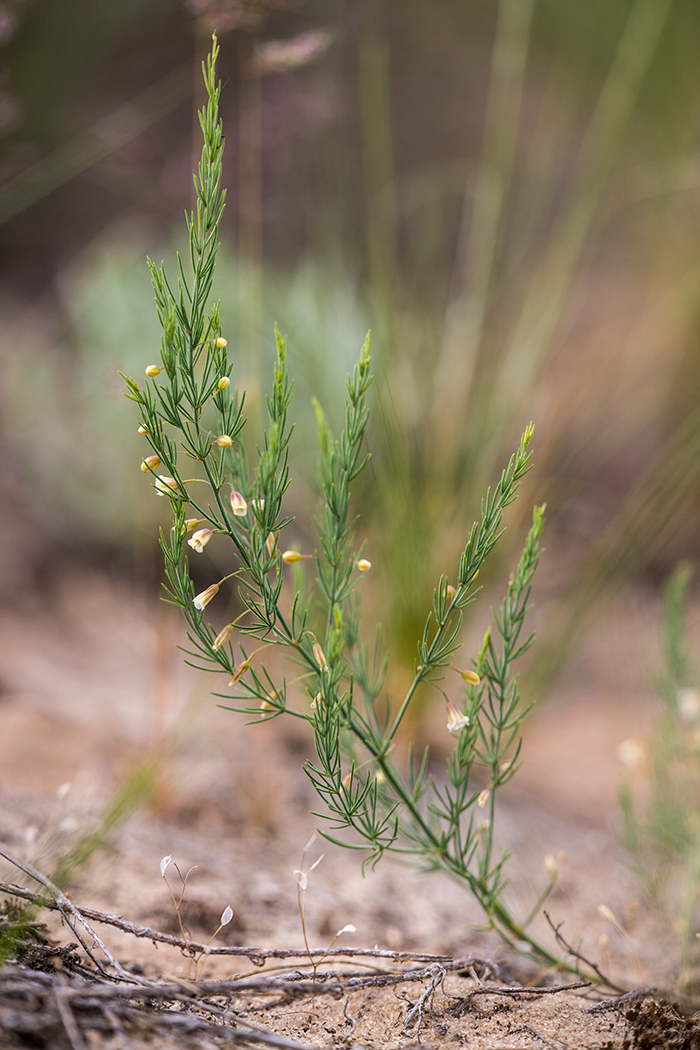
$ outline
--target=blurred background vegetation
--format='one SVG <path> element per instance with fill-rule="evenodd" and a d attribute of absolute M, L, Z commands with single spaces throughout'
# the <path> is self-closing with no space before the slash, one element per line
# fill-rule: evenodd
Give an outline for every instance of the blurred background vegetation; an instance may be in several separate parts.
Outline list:
<path fill-rule="evenodd" d="M 181 241 L 198 143 L 199 68 L 214 28 L 220 36 L 228 198 L 217 293 L 255 441 L 271 362 L 274 320 L 287 335 L 295 389 L 292 510 L 305 514 L 294 536 L 310 545 L 308 509 L 316 458 L 311 396 L 317 396 L 337 424 L 342 412 L 342 382 L 371 326 L 376 374 L 370 437 L 373 462 L 357 501 L 373 567 L 371 603 L 386 629 L 391 650 L 411 660 L 439 572 L 452 573 L 481 497 L 531 418 L 536 422 L 536 469 L 510 518 L 502 558 L 520 541 L 534 499 L 548 501 L 547 558 L 539 587 L 558 598 L 531 674 L 531 688 L 551 677 L 587 611 L 613 587 L 631 579 L 655 588 L 681 558 L 697 559 L 700 498 L 700 152 L 700 8 L 694 0 L 187 0 L 4 0 L 0 5 L 0 464 L 1 596 L 7 601 L 49 582 L 56 570 L 75 559 L 155 587 L 161 572 L 155 525 L 164 509 L 137 468 L 143 451 L 117 369 L 136 374 L 157 357 L 158 329 L 144 257 L 167 258 Z"/>

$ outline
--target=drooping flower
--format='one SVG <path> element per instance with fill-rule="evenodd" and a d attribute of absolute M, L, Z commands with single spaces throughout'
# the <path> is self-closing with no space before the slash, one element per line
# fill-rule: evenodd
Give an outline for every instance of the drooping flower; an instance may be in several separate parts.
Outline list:
<path fill-rule="evenodd" d="M 478 795 L 477 803 L 480 808 L 484 808 L 490 796 L 490 792 L 487 788 Z"/>
<path fill-rule="evenodd" d="M 298 562 L 302 557 L 301 553 L 297 551 L 293 550 L 286 550 L 282 555 L 282 560 L 288 564 L 292 564 Z"/>
<path fill-rule="evenodd" d="M 217 651 L 226 643 L 234 629 L 233 623 L 229 623 L 219 632 L 214 641 L 212 646 L 213 650 Z"/>
<path fill-rule="evenodd" d="M 231 686 L 235 685 L 243 677 L 250 667 L 250 660 L 244 660 L 230 677 L 228 685 Z"/>
<path fill-rule="evenodd" d="M 187 542 L 196 552 L 201 553 L 213 534 L 212 530 L 208 528 L 206 528 L 195 531 Z"/>
<path fill-rule="evenodd" d="M 364 573 L 370 570 L 371 566 L 371 562 L 366 559 L 361 559 L 356 562 L 356 566 L 359 571 Z"/>
<path fill-rule="evenodd" d="M 452 734 L 458 735 L 462 729 L 470 724 L 469 716 L 464 713 L 459 711 L 454 705 L 448 702 L 447 707 L 448 720 L 446 726 L 447 730 Z"/>
<path fill-rule="evenodd" d="M 227 340 L 220 336 L 215 340 L 215 344 L 218 349 L 224 349 L 227 345 Z"/>
<path fill-rule="evenodd" d="M 202 592 L 195 596 L 193 603 L 196 609 L 201 612 L 206 606 L 215 596 L 218 592 L 220 584 L 216 583 L 211 585 Z"/>
<path fill-rule="evenodd" d="M 145 373 L 147 377 L 153 378 L 158 376 L 163 369 L 162 367 L 155 364 L 151 364 L 145 369 Z"/>
<path fill-rule="evenodd" d="M 233 442 L 232 438 L 226 434 L 222 434 L 217 437 L 214 442 L 217 445 L 222 448 L 229 448 L 232 446 Z"/>
<path fill-rule="evenodd" d="M 224 376 L 219 379 L 217 386 L 217 391 L 222 391 L 227 389 L 230 384 L 230 380 L 228 376 Z"/>
<path fill-rule="evenodd" d="M 324 671 L 328 671 L 328 664 L 322 648 L 318 642 L 314 642 L 313 647 L 313 654 L 317 664 Z"/>
<path fill-rule="evenodd" d="M 174 478 L 160 475 L 156 480 L 155 485 L 156 492 L 160 496 L 169 495 L 178 492 L 178 483 Z"/>
<path fill-rule="evenodd" d="M 160 465 L 161 461 L 157 455 L 152 455 L 145 458 L 141 464 L 140 470 L 144 472 L 149 472 L 149 470 L 154 470 Z"/>
<path fill-rule="evenodd" d="M 244 516 L 247 512 L 247 504 L 245 499 L 241 493 L 232 488 L 230 496 L 230 500 L 232 511 L 235 516 Z"/>

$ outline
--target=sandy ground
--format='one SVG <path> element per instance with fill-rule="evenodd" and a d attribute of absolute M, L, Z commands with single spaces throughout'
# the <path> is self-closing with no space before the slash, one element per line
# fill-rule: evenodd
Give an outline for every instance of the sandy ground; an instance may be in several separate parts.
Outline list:
<path fill-rule="evenodd" d="M 178 930 L 173 908 L 159 872 L 159 859 L 171 854 L 183 870 L 195 865 L 187 890 L 185 918 L 194 937 L 209 938 L 226 904 L 234 908 L 234 919 L 216 943 L 295 947 L 302 943 L 294 871 L 318 821 L 309 814 L 315 803 L 300 767 L 311 743 L 280 723 L 244 729 L 242 718 L 217 708 L 206 690 L 210 684 L 180 663 L 180 625 L 156 599 L 93 573 L 65 574 L 50 594 L 27 598 L 22 607 L 0 612 L 0 843 L 46 871 L 99 819 L 118 785 L 170 727 L 177 741 L 161 765 L 153 802 L 136 810 L 68 887 L 80 903 L 170 932 Z M 544 856 L 560 857 L 561 875 L 547 908 L 565 933 L 628 988 L 648 983 L 671 988 L 677 965 L 672 931 L 641 894 L 619 842 L 617 795 L 621 766 L 616 752 L 622 740 L 647 733 L 658 708 L 648 685 L 658 664 L 658 610 L 652 597 L 632 591 L 618 599 L 595 624 L 567 670 L 527 727 L 523 767 L 504 794 L 498 827 L 503 845 L 511 850 L 509 899 L 516 914 L 525 914 L 545 882 Z M 319 840 L 309 852 L 309 863 L 326 854 L 308 881 L 307 922 L 310 942 L 324 946 L 346 922 L 356 927 L 343 944 L 464 955 L 475 951 L 506 963 L 523 983 L 538 976 L 478 928 L 480 913 L 469 897 L 446 878 L 384 861 L 363 877 L 355 856 Z M 527 1026 L 555 1046 L 623 1046 L 625 1017 L 585 1014 L 586 1000 L 560 994 L 529 1005 L 480 1000 L 461 1019 L 450 1015 L 451 1002 L 440 990 L 419 1034 L 424 1046 L 520 1047 L 539 1045 Z M 358 1023 L 351 1036 L 339 1004 L 323 1001 L 310 1028 L 308 1006 L 266 1015 L 265 1024 L 315 1046 L 407 1047 L 418 1035 L 401 1027 L 408 1007 L 387 990 L 376 990 L 347 1008 Z M 119 959 L 159 972 L 187 973 L 188 965 L 174 948 L 152 946 L 109 929 L 104 936 Z M 611 909 L 625 932 L 616 932 L 598 913 L 600 903 Z M 533 931 L 553 949 L 551 934 L 542 918 Z M 217 977 L 239 972 L 246 963 L 213 967 Z M 446 989 L 457 995 L 465 981 L 451 976 Z M 441 707 L 433 730 L 438 746 L 443 735 Z M 17 882 L 17 872 L 5 867 L 0 876 Z"/>

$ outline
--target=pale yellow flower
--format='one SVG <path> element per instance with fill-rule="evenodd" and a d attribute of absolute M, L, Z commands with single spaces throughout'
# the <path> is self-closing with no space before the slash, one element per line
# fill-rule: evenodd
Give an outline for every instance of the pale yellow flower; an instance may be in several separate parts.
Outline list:
<path fill-rule="evenodd" d="M 230 496 L 230 501 L 233 513 L 236 516 L 244 516 L 247 512 L 247 504 L 245 499 L 242 494 L 234 489 L 232 489 Z"/>
<path fill-rule="evenodd" d="M 140 470 L 144 472 L 149 472 L 149 470 L 154 470 L 160 465 L 161 461 L 157 455 L 152 455 L 145 458 L 141 464 Z"/>
<path fill-rule="evenodd" d="M 155 486 L 157 494 L 161 496 L 174 492 L 178 493 L 178 485 L 176 480 L 171 477 L 161 475 L 156 479 Z"/>
<path fill-rule="evenodd" d="M 453 705 L 448 702 L 447 707 L 448 720 L 445 728 L 452 734 L 458 735 L 462 729 L 469 725 L 469 716 L 460 711 Z"/>
<path fill-rule="evenodd" d="M 234 672 L 229 681 L 229 686 L 233 686 L 243 677 L 250 667 L 250 661 L 245 659 Z"/>
<path fill-rule="evenodd" d="M 317 664 L 324 671 L 328 671 L 328 664 L 322 648 L 318 642 L 314 642 L 313 647 L 313 654 Z"/>
<path fill-rule="evenodd" d="M 218 592 L 220 584 L 216 583 L 211 585 L 193 599 L 193 603 L 196 609 L 202 612 L 206 606 L 215 596 Z"/>
<path fill-rule="evenodd" d="M 213 532 L 209 527 L 195 531 L 187 542 L 196 552 L 201 553 L 203 552 L 204 548 L 211 538 Z"/>
<path fill-rule="evenodd" d="M 212 647 L 216 652 L 226 643 L 234 629 L 234 625 L 230 622 L 219 632 L 214 641 Z"/>

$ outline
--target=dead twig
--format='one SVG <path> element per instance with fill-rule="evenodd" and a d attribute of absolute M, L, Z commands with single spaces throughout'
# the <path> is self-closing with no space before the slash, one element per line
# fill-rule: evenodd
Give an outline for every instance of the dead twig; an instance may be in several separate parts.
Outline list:
<path fill-rule="evenodd" d="M 121 917 L 80 906 L 81 915 L 90 921 L 111 925 L 137 938 L 141 938 L 208 955 L 227 955 L 248 958 L 255 965 L 263 965 L 266 959 L 304 958 L 309 956 L 344 957 L 371 957 L 390 960 L 397 963 L 411 961 L 440 964 L 454 962 L 451 956 L 384 949 L 347 948 L 329 949 L 325 948 L 309 949 L 274 949 L 254 947 L 205 945 L 190 941 L 128 921 Z M 43 905 L 49 909 L 61 910 L 57 903 L 22 886 L 0 881 L 0 892 Z M 488 960 L 470 956 L 461 966 L 482 965 L 493 968 L 497 972 L 497 965 Z"/>
<path fill-rule="evenodd" d="M 647 989 L 642 988 L 623 993 L 625 994 L 606 1000 L 601 1000 L 584 1011 L 589 1014 L 601 1013 L 611 1009 L 620 1010 L 622 1006 L 628 1003 L 647 996 L 652 997 L 656 996 L 659 992 L 655 989 Z"/>
<path fill-rule="evenodd" d="M 423 1010 L 429 1005 L 432 1010 L 435 993 L 438 987 L 444 987 L 446 972 L 444 968 L 435 965 L 432 969 L 432 977 L 422 994 L 411 1006 L 405 1019 L 402 1032 L 406 1033 L 408 1029 L 417 1019 L 416 1030 L 416 1038 L 420 1043 L 420 1032 L 423 1016 Z"/>
<path fill-rule="evenodd" d="M 26 1038 L 35 1036 L 45 1044 L 60 1038 L 63 1030 L 72 1050 L 87 1050 L 83 1033 L 119 1033 L 124 1050 L 128 1050 L 126 1025 L 139 1029 L 147 1028 L 158 1031 L 178 1029 L 206 1040 L 206 1045 L 262 1045 L 281 1050 L 311 1050 L 308 1046 L 250 1025 L 226 1025 L 226 1008 L 199 995 L 185 994 L 178 985 L 164 984 L 154 988 L 100 981 L 92 984 L 80 979 L 70 979 L 62 974 L 49 974 L 10 964 L 6 967 L 0 980 L 0 1010 L 3 1032 L 14 1031 Z M 208 982 L 207 988 L 221 994 L 216 982 Z M 180 1002 L 186 1009 L 172 1009 Z"/>
<path fill-rule="evenodd" d="M 501 995 L 511 998 L 529 1000 L 538 998 L 542 996 L 577 990 L 583 988 L 591 988 L 592 982 L 588 981 L 582 981 L 571 984 L 553 987 L 523 987 L 519 986 L 489 987 L 485 985 L 481 985 L 469 991 L 450 1012 L 456 1017 L 462 1016 L 472 999 L 480 995 Z"/>
<path fill-rule="evenodd" d="M 81 1036 L 69 1003 L 63 998 L 63 990 L 59 985 L 53 988 L 53 994 L 61 1021 L 71 1046 L 72 1050 L 86 1050 L 84 1041 Z"/>
<path fill-rule="evenodd" d="M 351 1027 L 349 1035 L 353 1035 L 357 1024 L 357 1017 L 354 1018 L 348 1014 L 349 996 L 346 994 L 343 1006 L 343 1015 L 347 1024 Z"/>
<path fill-rule="evenodd" d="M 551 1042 L 529 1025 L 525 1024 L 519 1028 L 511 1031 L 506 1034 L 505 1039 L 524 1032 L 530 1034 L 545 1045 L 555 1050 L 569 1050 L 568 1044 L 557 1040 L 557 1044 Z"/>
<path fill-rule="evenodd" d="M 548 912 L 543 909 L 543 913 L 554 934 L 557 941 L 565 950 L 569 954 L 574 958 L 583 963 L 588 967 L 600 978 L 601 982 L 616 991 L 624 994 L 627 990 L 616 984 L 605 975 L 596 964 L 587 958 L 570 944 L 566 940 L 560 932 L 561 924 L 555 926 Z"/>
<path fill-rule="evenodd" d="M 86 919 L 68 897 L 44 875 L 30 864 L 20 861 L 4 851 L 0 850 L 0 856 L 2 857 L 45 887 L 54 899 L 56 907 L 60 912 L 67 924 L 73 932 L 89 957 L 104 977 L 114 979 L 113 975 L 107 973 L 92 953 L 81 934 L 77 924 L 82 925 L 122 980 L 133 982 L 138 980 L 135 976 L 126 972 L 119 962 L 92 928 Z M 72 923 L 69 915 L 77 921 Z"/>

